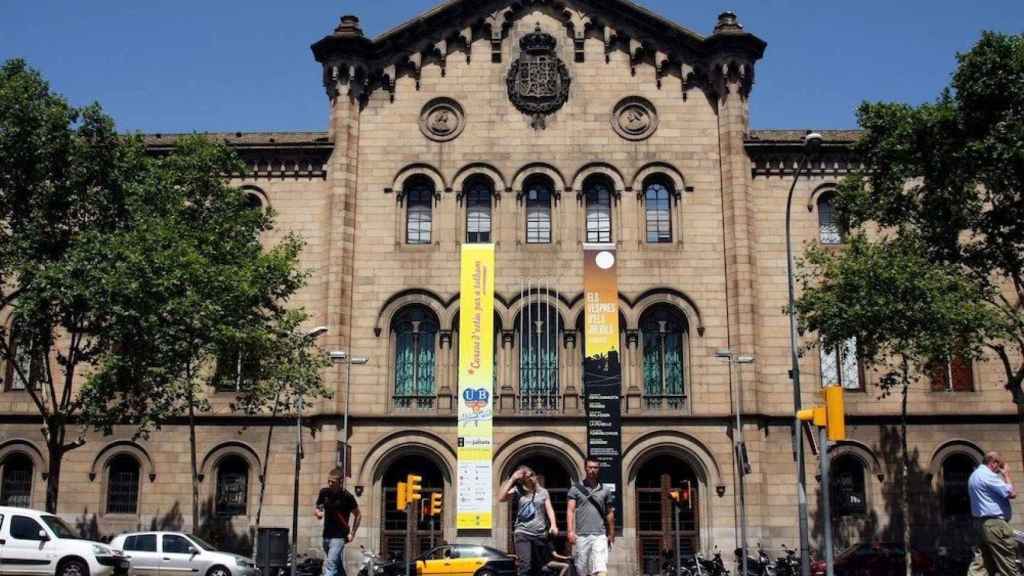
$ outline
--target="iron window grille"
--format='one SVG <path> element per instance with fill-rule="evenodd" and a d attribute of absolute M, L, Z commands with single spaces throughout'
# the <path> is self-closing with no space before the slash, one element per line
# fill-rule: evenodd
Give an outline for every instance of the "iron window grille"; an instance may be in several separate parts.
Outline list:
<path fill-rule="evenodd" d="M 436 400 L 435 377 L 435 367 L 436 361 L 435 344 L 439 325 L 433 314 L 420 306 L 413 306 L 400 313 L 393 324 L 395 343 L 395 370 L 394 375 L 395 389 L 393 401 L 396 408 L 428 410 L 433 408 Z"/>
<path fill-rule="evenodd" d="M 33 467 L 31 460 L 23 454 L 12 454 L 3 463 L 2 487 L 0 485 L 0 503 L 5 506 L 24 507 L 30 507 L 31 501 L 31 490 Z"/>
<path fill-rule="evenodd" d="M 140 468 L 139 464 L 133 457 L 126 455 L 116 457 L 109 465 L 107 495 L 107 501 L 106 512 L 112 514 L 137 514 L 138 506 Z"/>

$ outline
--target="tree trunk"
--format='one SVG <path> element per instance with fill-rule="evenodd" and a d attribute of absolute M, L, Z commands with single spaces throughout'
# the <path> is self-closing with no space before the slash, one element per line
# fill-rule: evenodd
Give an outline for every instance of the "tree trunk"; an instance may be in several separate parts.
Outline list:
<path fill-rule="evenodd" d="M 46 501 L 45 508 L 48 513 L 55 514 L 57 513 L 59 490 L 63 453 L 62 434 L 54 434 L 51 429 L 50 434 L 51 440 L 47 442 L 48 459 L 47 466 L 47 472 Z"/>
<path fill-rule="evenodd" d="M 908 365 L 905 359 L 903 365 L 903 381 L 901 391 L 901 427 L 900 434 L 902 467 L 901 484 L 901 506 L 904 523 L 903 528 L 903 544 L 905 551 L 905 570 L 906 576 L 913 576 L 913 569 L 911 541 L 910 494 L 909 472 L 911 467 L 907 435 L 907 406 L 909 383 Z"/>
<path fill-rule="evenodd" d="M 189 437 L 192 480 L 192 534 L 198 534 L 199 520 L 199 482 L 197 464 L 197 449 L 195 425 L 195 419 L 193 393 L 191 386 L 191 379 L 189 376 L 188 413 Z"/>

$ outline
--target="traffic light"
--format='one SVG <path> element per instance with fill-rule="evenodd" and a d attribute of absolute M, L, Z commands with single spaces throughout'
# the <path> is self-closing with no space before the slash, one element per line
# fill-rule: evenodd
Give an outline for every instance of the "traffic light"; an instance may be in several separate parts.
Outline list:
<path fill-rule="evenodd" d="M 401 511 L 405 511 L 408 503 L 407 492 L 407 486 L 406 482 L 398 482 L 397 487 L 396 510 Z"/>
<path fill-rule="evenodd" d="M 681 507 L 685 505 L 688 509 L 692 507 L 691 496 L 691 489 L 687 481 L 683 487 L 675 489 L 670 489 L 668 493 L 669 498 L 677 505 Z"/>
<path fill-rule="evenodd" d="M 418 501 L 422 498 L 422 476 L 412 474 L 408 474 L 406 482 L 407 498 L 408 502 Z"/>
<path fill-rule="evenodd" d="M 435 492 L 431 494 L 430 505 L 430 516 L 437 516 L 441 514 L 442 510 L 442 505 L 443 497 L 440 492 Z"/>
<path fill-rule="evenodd" d="M 797 412 L 797 419 L 812 422 L 815 426 L 826 428 L 828 440 L 837 441 L 846 439 L 845 428 L 845 412 L 843 390 L 840 386 L 830 386 L 823 389 L 823 394 L 825 401 L 825 405 L 801 410 Z"/>

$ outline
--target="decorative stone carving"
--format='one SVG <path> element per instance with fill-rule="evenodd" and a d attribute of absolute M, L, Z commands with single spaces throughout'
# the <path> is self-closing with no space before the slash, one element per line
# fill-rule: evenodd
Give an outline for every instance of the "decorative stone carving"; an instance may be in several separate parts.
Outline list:
<path fill-rule="evenodd" d="M 611 122 L 613 128 L 618 135 L 627 140 L 636 141 L 647 139 L 656 131 L 659 121 L 657 113 L 652 103 L 642 97 L 629 97 L 622 100 L 613 108 Z"/>
<path fill-rule="evenodd" d="M 422 110 L 420 120 L 420 129 L 427 138 L 439 142 L 451 141 L 459 136 L 465 127 L 465 118 L 462 106 L 456 101 L 450 98 L 442 97 L 429 101 Z"/>
<path fill-rule="evenodd" d="M 514 106 L 522 112 L 533 117 L 533 128 L 545 128 L 545 116 L 555 112 L 563 106 L 568 98 L 571 79 L 566 67 L 556 54 L 557 40 L 552 36 L 542 31 L 538 23 L 534 32 L 526 35 L 520 40 L 521 56 L 511 64 L 508 75 L 507 84 L 509 97 Z"/>

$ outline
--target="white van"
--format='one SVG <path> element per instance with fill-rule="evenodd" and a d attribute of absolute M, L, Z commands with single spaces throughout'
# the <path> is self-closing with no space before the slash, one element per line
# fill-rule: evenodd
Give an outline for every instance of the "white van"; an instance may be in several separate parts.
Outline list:
<path fill-rule="evenodd" d="M 102 543 L 81 539 L 72 527 L 57 516 L 25 508 L 0 507 L 0 576 L 32 576 L 36 575 L 57 576 L 107 576 L 124 575 L 129 572 L 129 561 L 119 552 Z"/>

